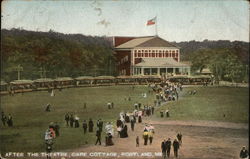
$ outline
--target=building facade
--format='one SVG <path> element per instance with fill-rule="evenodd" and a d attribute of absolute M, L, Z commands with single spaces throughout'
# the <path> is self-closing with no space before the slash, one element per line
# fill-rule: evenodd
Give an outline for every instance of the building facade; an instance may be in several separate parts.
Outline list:
<path fill-rule="evenodd" d="M 150 36 L 148 37 L 113 37 L 113 43 L 115 50 L 115 54 L 117 61 L 117 70 L 119 73 L 119 75 L 165 75 L 186 74 L 190 74 L 190 64 L 180 62 L 180 48 L 176 46 L 157 36 Z"/>

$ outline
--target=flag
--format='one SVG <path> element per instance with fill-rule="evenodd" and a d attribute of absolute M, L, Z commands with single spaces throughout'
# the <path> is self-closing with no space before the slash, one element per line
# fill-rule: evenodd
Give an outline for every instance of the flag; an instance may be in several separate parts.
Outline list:
<path fill-rule="evenodd" d="M 147 21 L 147 26 L 150 25 L 154 25 L 156 22 L 156 17 L 154 17 L 154 18 Z"/>

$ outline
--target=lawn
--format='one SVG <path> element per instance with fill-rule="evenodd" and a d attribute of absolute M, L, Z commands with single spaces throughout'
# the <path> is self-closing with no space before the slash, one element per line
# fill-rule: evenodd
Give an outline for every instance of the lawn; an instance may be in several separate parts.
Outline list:
<path fill-rule="evenodd" d="M 68 128 L 65 123 L 64 116 L 66 112 L 77 114 L 80 119 L 80 124 L 85 119 L 93 118 L 95 124 L 97 119 L 101 118 L 105 122 L 111 121 L 114 125 L 120 111 L 126 111 L 133 110 L 135 102 L 140 102 L 146 104 L 152 104 L 154 96 L 153 93 L 146 98 L 142 98 L 142 93 L 148 92 L 148 86 L 138 86 L 134 89 L 130 86 L 111 86 L 109 87 L 86 87 L 65 89 L 60 92 L 56 91 L 56 96 L 51 97 L 49 93 L 45 91 L 37 92 L 32 92 L 21 94 L 17 94 L 14 96 L 1 96 L 1 108 L 6 113 L 12 113 L 14 124 L 14 128 L 3 127 L 1 122 L 1 133 L 0 131 L 1 142 L 0 147 L 2 152 L 24 152 L 33 151 L 31 152 L 39 151 L 37 152 L 45 151 L 44 138 L 44 134 L 50 122 L 58 122 L 61 128 L 60 130 L 61 136 L 57 138 L 53 147 L 55 151 L 74 148 L 81 146 L 88 143 L 93 145 L 95 138 L 95 133 L 83 135 L 83 128 Z M 52 105 L 52 112 L 45 112 L 45 107 L 48 102 Z M 106 103 L 109 102 L 114 102 L 114 109 L 108 110 Z M 132 101 L 124 100 L 130 96 Z M 84 101 L 87 105 L 87 109 L 84 109 Z"/>
<path fill-rule="evenodd" d="M 51 97 L 49 93 L 45 91 L 20 94 L 13 96 L 1 96 L 1 108 L 6 114 L 11 112 L 14 122 L 14 127 L 10 128 L 1 126 L 0 137 L 0 149 L 2 153 L 7 152 L 40 152 L 45 151 L 44 138 L 44 133 L 50 122 L 58 122 L 60 125 L 61 136 L 57 138 L 53 147 L 55 151 L 59 151 L 76 148 L 88 144 L 94 144 L 95 137 L 95 133 L 83 135 L 83 128 L 69 128 L 65 126 L 64 116 L 66 112 L 75 113 L 80 117 L 80 124 L 85 119 L 92 118 L 95 123 L 97 119 L 102 118 L 104 122 L 111 121 L 115 124 L 115 121 L 118 117 L 119 112 L 133 110 L 133 106 L 135 102 L 140 102 L 144 104 L 152 104 L 156 95 L 152 94 L 143 99 L 142 93 L 148 92 L 148 86 L 137 86 L 133 90 L 131 86 L 108 86 L 106 87 L 95 87 L 91 88 L 87 87 L 64 89 L 62 92 L 56 91 L 56 97 Z M 211 120 L 233 122 L 248 122 L 248 112 L 249 108 L 248 97 L 248 88 L 209 87 L 205 88 L 200 88 L 184 88 L 184 89 L 178 102 L 170 102 L 163 106 L 157 109 L 154 118 L 161 120 Z M 159 111 L 169 109 L 171 117 L 162 119 L 159 115 Z M 44 112 L 46 103 L 51 103 L 52 107 L 52 112 Z M 108 110 L 106 104 L 108 102 L 114 102 L 115 106 L 114 109 Z M 198 90 L 196 95 L 189 95 L 187 92 L 194 89 Z M 87 109 L 82 108 L 85 101 L 87 104 Z M 130 96 L 132 101 L 124 100 Z"/>
<path fill-rule="evenodd" d="M 208 120 L 228 122 L 244 123 L 248 123 L 249 113 L 249 92 L 248 88 L 241 88 L 219 87 L 200 87 L 198 88 L 184 88 L 183 92 L 181 92 L 181 98 L 176 102 L 168 102 L 163 106 L 157 109 L 156 113 L 154 117 L 160 120 L 160 111 L 164 111 L 164 113 L 167 108 L 170 112 L 170 119 L 161 119 L 164 120 Z M 197 90 L 197 93 L 194 95 L 189 95 L 188 91 Z"/>

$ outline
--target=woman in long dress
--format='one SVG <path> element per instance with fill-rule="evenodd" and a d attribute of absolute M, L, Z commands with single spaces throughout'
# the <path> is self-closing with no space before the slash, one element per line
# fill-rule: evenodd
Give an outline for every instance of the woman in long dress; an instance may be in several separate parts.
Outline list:
<path fill-rule="evenodd" d="M 127 129 L 127 125 L 125 125 L 122 130 L 121 133 L 120 137 L 123 138 L 127 138 L 128 136 Z"/>

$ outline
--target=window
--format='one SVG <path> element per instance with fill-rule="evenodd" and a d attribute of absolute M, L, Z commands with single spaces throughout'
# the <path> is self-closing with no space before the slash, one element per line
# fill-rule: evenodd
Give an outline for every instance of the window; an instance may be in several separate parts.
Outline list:
<path fill-rule="evenodd" d="M 144 57 L 144 53 L 143 52 L 141 56 Z"/>
<path fill-rule="evenodd" d="M 138 57 L 141 57 L 141 53 L 138 53 Z"/>
<path fill-rule="evenodd" d="M 152 50 L 153 54 L 155 51 L 156 50 Z"/>
<path fill-rule="evenodd" d="M 165 57 L 168 57 L 168 53 L 165 53 Z"/>
<path fill-rule="evenodd" d="M 145 53 L 145 57 L 148 57 L 148 53 Z"/>
<path fill-rule="evenodd" d="M 134 56 L 137 57 L 137 53 L 135 53 Z"/>
<path fill-rule="evenodd" d="M 172 52 L 172 57 L 175 57 L 175 53 Z"/>
<path fill-rule="evenodd" d="M 159 53 L 159 57 L 162 57 L 162 53 Z"/>
<path fill-rule="evenodd" d="M 178 50 L 176 50 L 176 53 L 178 53 Z"/>
<path fill-rule="evenodd" d="M 152 57 L 155 57 L 155 53 L 152 53 Z"/>

